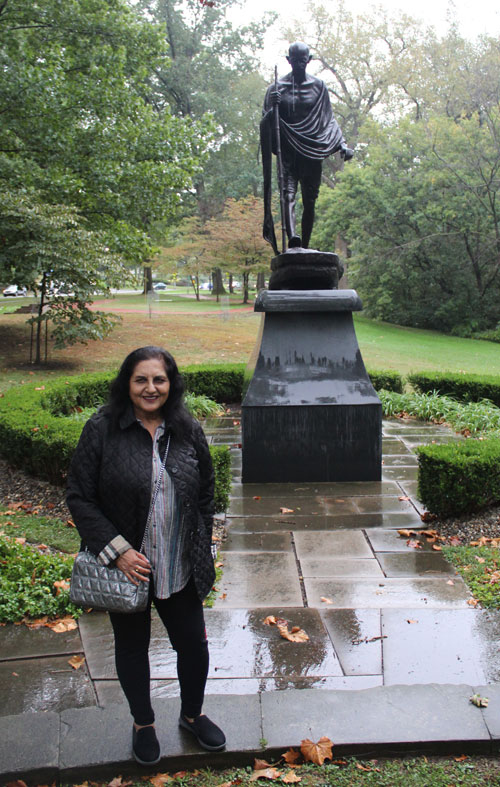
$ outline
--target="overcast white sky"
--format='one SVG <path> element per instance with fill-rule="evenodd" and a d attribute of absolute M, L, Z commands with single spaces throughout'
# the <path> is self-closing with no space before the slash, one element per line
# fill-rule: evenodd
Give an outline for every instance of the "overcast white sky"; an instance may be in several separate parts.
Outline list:
<path fill-rule="evenodd" d="M 345 0 L 346 8 L 354 14 L 371 10 L 375 6 L 383 6 L 389 12 L 404 11 L 427 24 L 432 25 L 442 34 L 447 29 L 450 11 L 455 15 L 460 27 L 460 32 L 467 37 L 474 38 L 483 33 L 500 36 L 500 5 L 497 0 L 419 0 L 413 3 L 406 0 L 380 0 L 376 3 L 371 0 Z M 260 18 L 265 11 L 274 10 L 284 19 L 300 19 L 303 15 L 307 4 L 305 0 L 246 0 L 240 9 L 230 15 L 239 23 L 245 23 L 251 20 Z M 282 25 L 279 20 L 268 33 L 265 52 L 265 62 L 270 64 L 270 68 L 277 62 L 280 72 L 287 67 L 283 55 L 286 50 L 286 44 L 281 38 L 280 33 Z M 335 8 L 336 4 L 327 0 L 322 0 L 326 8 L 330 5 Z"/>

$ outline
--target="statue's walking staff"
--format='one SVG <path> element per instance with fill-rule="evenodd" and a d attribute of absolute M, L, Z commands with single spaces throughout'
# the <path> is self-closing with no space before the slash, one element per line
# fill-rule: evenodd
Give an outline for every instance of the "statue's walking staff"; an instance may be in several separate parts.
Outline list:
<path fill-rule="evenodd" d="M 286 252 L 286 243 L 285 206 L 282 159 L 281 148 L 280 124 L 279 107 L 279 102 L 274 107 L 274 125 L 275 131 L 276 153 L 277 167 L 278 183 L 280 199 L 281 224 L 282 232 L 282 253 Z M 278 73 L 277 66 L 275 66 L 275 91 L 278 92 Z"/>

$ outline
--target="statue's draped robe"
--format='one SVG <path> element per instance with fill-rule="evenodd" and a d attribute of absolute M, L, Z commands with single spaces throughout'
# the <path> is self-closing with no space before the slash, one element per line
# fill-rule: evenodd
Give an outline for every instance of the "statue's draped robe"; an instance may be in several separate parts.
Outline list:
<path fill-rule="evenodd" d="M 310 110 L 305 118 L 295 123 L 287 122 L 283 116 L 287 114 L 284 110 L 283 98 L 289 103 L 293 85 L 291 73 L 282 80 L 278 80 L 277 88 L 283 97 L 279 117 L 280 137 L 283 149 L 290 148 L 306 158 L 317 160 L 321 160 L 338 151 L 345 142 L 341 130 L 334 117 L 327 88 L 323 81 L 315 80 L 316 85 L 320 82 L 321 88 L 317 98 L 312 104 Z M 276 142 L 272 119 L 270 93 L 275 90 L 275 85 L 271 85 L 267 91 L 264 104 L 264 117 L 260 126 L 264 187 L 264 215 L 263 236 L 272 246 L 276 254 L 279 253 L 277 245 L 271 208 L 272 186 L 272 153 L 276 153 Z"/>

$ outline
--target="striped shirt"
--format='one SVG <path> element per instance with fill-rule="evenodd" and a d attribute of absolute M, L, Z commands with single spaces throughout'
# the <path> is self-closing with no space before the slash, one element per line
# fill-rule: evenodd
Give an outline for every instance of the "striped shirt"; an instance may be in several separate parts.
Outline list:
<path fill-rule="evenodd" d="M 165 599 L 184 588 L 190 578 L 192 571 L 189 556 L 189 545 L 188 534 L 184 525 L 183 516 L 177 501 L 174 485 L 168 473 L 165 469 L 153 510 L 150 523 L 143 550 L 151 564 L 154 595 L 158 598 Z M 163 458 L 159 450 L 159 442 L 164 433 L 164 423 L 156 428 L 153 443 L 151 496 L 153 496 L 161 469 Z"/>

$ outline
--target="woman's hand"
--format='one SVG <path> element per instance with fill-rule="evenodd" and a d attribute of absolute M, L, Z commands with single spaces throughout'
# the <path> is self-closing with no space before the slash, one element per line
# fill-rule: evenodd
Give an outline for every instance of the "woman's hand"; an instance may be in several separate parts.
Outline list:
<path fill-rule="evenodd" d="M 138 585 L 140 581 L 149 581 L 149 576 L 151 569 L 149 561 L 145 555 L 130 548 L 119 557 L 116 561 L 116 565 L 127 577 L 133 584 Z"/>

